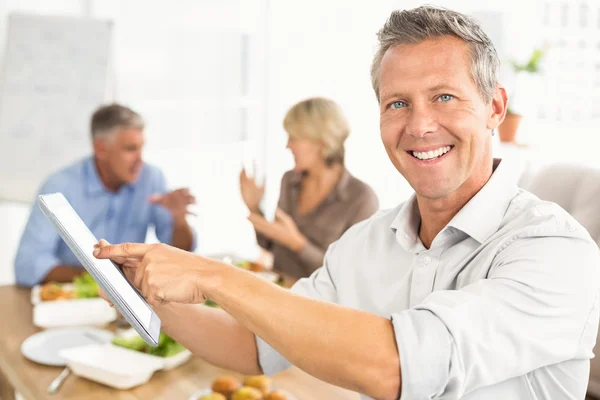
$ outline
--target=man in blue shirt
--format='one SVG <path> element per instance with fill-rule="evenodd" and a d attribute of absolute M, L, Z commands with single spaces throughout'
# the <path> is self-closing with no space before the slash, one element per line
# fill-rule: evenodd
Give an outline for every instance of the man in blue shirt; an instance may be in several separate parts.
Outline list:
<path fill-rule="evenodd" d="M 196 201 L 186 188 L 168 192 L 165 178 L 160 170 L 142 161 L 142 150 L 144 143 L 144 123 L 140 115 L 128 108 L 117 104 L 112 104 L 98 109 L 92 117 L 91 128 L 94 154 L 50 176 L 39 189 L 40 194 L 62 192 L 97 238 L 105 238 L 115 243 L 126 242 L 144 242 L 149 225 L 154 225 L 158 240 L 185 250 L 194 250 L 196 236 L 186 221 L 187 207 Z M 79 262 L 37 206 L 34 204 L 19 246 L 14 265 L 17 285 L 32 286 L 39 283 L 53 281 L 63 282 L 71 280 L 83 271 Z"/>

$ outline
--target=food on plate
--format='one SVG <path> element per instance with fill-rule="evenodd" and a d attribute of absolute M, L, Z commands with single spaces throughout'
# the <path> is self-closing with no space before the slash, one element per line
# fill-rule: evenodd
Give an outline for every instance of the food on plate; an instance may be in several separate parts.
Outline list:
<path fill-rule="evenodd" d="M 236 390 L 237 388 L 241 386 L 238 380 L 230 376 L 221 376 L 216 379 L 213 382 L 211 389 L 215 392 L 228 396 Z"/>
<path fill-rule="evenodd" d="M 252 272 L 262 272 L 266 270 L 265 266 L 259 263 L 254 262 L 246 260 L 240 260 L 242 261 L 238 261 L 234 262 L 234 265 Z"/>
<path fill-rule="evenodd" d="M 265 396 L 264 400 L 288 400 L 288 399 L 287 395 L 283 392 L 278 390 L 276 390 L 269 393 Z"/>
<path fill-rule="evenodd" d="M 40 289 L 40 299 L 43 301 L 69 300 L 74 299 L 93 298 L 99 296 L 99 288 L 97 284 L 90 275 L 86 272 L 75 278 L 72 283 L 72 288 L 55 282 L 50 282 L 41 286 Z"/>
<path fill-rule="evenodd" d="M 263 395 L 261 391 L 253 387 L 243 386 L 234 392 L 232 396 L 231 395 L 231 400 L 263 400 Z"/>
<path fill-rule="evenodd" d="M 205 395 L 203 395 L 197 398 L 197 400 L 227 400 L 227 397 L 222 394 L 213 392 Z"/>
<path fill-rule="evenodd" d="M 76 295 L 74 291 L 69 290 L 65 290 L 58 284 L 54 282 L 49 283 L 45 284 L 40 287 L 40 299 L 43 301 L 51 301 L 62 300 L 75 299 Z"/>
<path fill-rule="evenodd" d="M 242 385 L 249 387 L 253 387 L 261 391 L 263 395 L 267 394 L 270 390 L 271 384 L 270 378 L 264 375 L 260 375 L 256 376 L 250 376 L 245 378 Z"/>
<path fill-rule="evenodd" d="M 180 353 L 185 350 L 185 347 L 161 331 L 159 338 L 158 347 L 150 347 L 139 335 L 130 336 L 115 336 L 112 341 L 113 344 L 119 346 L 133 350 L 161 357 L 170 357 Z"/>
<path fill-rule="evenodd" d="M 99 297 L 99 287 L 90 274 L 86 272 L 77 277 L 74 278 L 73 283 L 75 287 L 75 292 L 78 298 L 90 298 Z"/>

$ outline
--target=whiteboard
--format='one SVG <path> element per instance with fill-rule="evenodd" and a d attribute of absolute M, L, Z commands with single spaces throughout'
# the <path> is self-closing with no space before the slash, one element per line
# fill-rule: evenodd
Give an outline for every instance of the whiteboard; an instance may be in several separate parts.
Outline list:
<path fill-rule="evenodd" d="M 112 26 L 111 22 L 84 18 L 11 14 L 8 18 L 8 34 L 2 70 L 0 93 L 0 199 L 32 202 L 40 185 L 49 174 L 56 171 L 91 152 L 90 119 L 94 110 L 106 101 Z"/>

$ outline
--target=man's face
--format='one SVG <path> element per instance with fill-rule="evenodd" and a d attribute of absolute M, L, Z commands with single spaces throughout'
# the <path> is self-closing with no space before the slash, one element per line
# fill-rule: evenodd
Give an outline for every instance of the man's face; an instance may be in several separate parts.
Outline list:
<path fill-rule="evenodd" d="M 390 48 L 383 57 L 380 72 L 380 127 L 382 140 L 389 156 L 396 169 L 404 176 L 419 196 L 431 199 L 447 198 L 464 185 L 465 190 L 478 179 L 478 173 L 491 167 L 490 129 L 497 127 L 492 117 L 492 105 L 484 102 L 470 72 L 470 52 L 467 44 L 458 38 L 448 36 L 414 45 L 400 45 Z"/>
<path fill-rule="evenodd" d="M 95 146 L 96 150 L 96 157 L 104 163 L 108 168 L 109 172 L 116 181 L 125 184 L 130 184 L 136 182 L 142 167 L 142 151 L 144 143 L 144 136 L 142 130 L 134 128 L 123 128 L 105 139 L 96 139 L 102 141 L 99 146 Z"/>

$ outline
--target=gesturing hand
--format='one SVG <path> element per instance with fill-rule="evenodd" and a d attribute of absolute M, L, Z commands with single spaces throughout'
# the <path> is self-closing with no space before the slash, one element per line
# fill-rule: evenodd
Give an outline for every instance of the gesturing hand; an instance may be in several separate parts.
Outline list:
<path fill-rule="evenodd" d="M 240 189 L 243 200 L 248 208 L 251 212 L 256 213 L 259 211 L 259 205 L 262 198 L 264 194 L 264 186 L 257 184 L 254 178 L 251 178 L 247 176 L 245 169 L 240 172 Z"/>
<path fill-rule="evenodd" d="M 190 192 L 188 188 L 181 188 L 165 194 L 160 194 L 152 195 L 149 199 L 150 203 L 159 205 L 168 209 L 171 213 L 174 220 L 184 220 L 187 213 L 189 213 L 188 206 L 196 203 L 196 199 Z"/>
<path fill-rule="evenodd" d="M 261 214 L 253 213 L 248 218 L 253 225 L 256 231 L 273 240 L 287 247 L 296 252 L 300 252 L 306 243 L 307 239 L 299 230 L 293 219 L 286 213 L 282 210 L 278 208 L 275 215 L 276 217 L 276 221 L 272 222 L 267 221 Z"/>

